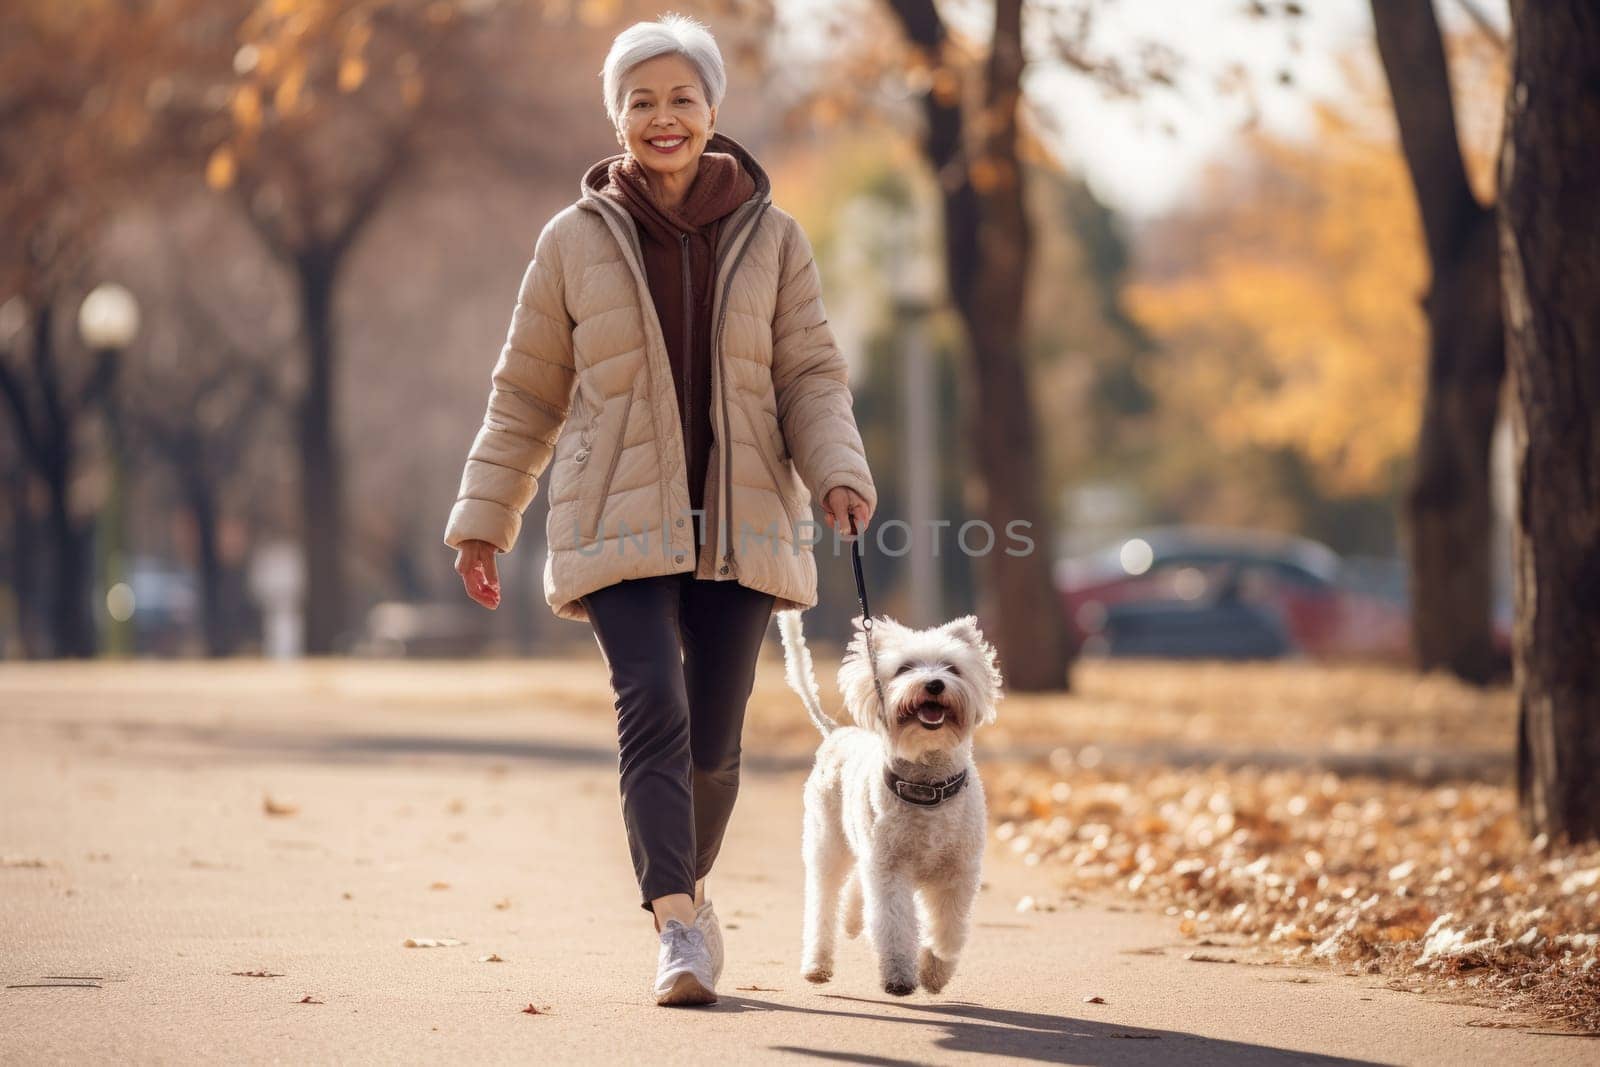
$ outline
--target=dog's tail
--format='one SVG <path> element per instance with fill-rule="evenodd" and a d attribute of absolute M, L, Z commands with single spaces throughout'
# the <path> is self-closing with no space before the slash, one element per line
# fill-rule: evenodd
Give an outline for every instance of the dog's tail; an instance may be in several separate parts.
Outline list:
<path fill-rule="evenodd" d="M 788 610 L 776 613 L 784 647 L 787 682 L 800 698 L 812 720 L 823 736 L 827 737 L 839 724 L 824 712 L 810 654 L 804 635 L 800 610 Z"/>

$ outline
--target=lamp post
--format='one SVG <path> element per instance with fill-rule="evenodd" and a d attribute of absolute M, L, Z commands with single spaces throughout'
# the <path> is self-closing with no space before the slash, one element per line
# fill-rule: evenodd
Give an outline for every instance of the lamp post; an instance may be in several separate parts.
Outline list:
<path fill-rule="evenodd" d="M 889 288 L 902 345 L 902 411 L 904 430 L 904 471 L 908 522 L 911 526 L 908 609 L 914 626 L 929 626 L 941 617 L 940 586 L 934 524 L 938 500 L 938 470 L 935 431 L 938 398 L 933 375 L 933 359 L 925 322 L 941 292 L 937 263 L 920 238 L 919 217 L 914 211 L 892 215 L 888 232 Z"/>
<path fill-rule="evenodd" d="M 105 609 L 110 619 L 105 650 L 113 656 L 126 655 L 131 649 L 130 621 L 136 606 L 127 580 L 124 439 L 118 385 L 123 353 L 136 337 L 140 322 L 139 306 L 133 294 L 123 286 L 107 282 L 90 292 L 79 307 L 78 328 L 86 348 L 94 353 L 105 409 L 109 439 L 111 476 L 108 497 L 97 518 L 97 537 L 100 577 Z"/>

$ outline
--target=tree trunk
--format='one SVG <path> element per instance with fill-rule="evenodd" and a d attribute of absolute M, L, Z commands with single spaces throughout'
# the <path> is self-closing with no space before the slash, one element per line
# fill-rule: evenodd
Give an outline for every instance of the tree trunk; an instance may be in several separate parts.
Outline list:
<path fill-rule="evenodd" d="M 305 609 L 306 652 L 313 654 L 339 652 L 343 634 L 345 599 L 344 554 L 356 547 L 343 543 L 342 469 L 335 424 L 336 402 L 336 353 L 332 307 L 336 266 L 332 256 L 310 252 L 298 263 L 301 302 L 307 349 L 307 376 L 299 411 L 302 519 L 301 532 L 307 582 Z"/>
<path fill-rule="evenodd" d="M 226 657 L 233 651 L 234 643 L 225 601 L 224 578 L 218 539 L 218 512 L 215 495 L 202 472 L 192 471 L 184 474 L 185 495 L 196 529 L 197 560 L 201 591 L 201 628 L 207 656 Z"/>
<path fill-rule="evenodd" d="M 39 606 L 39 555 L 41 547 L 36 536 L 37 523 L 34 516 L 30 490 L 31 475 L 23 463 L 8 472 L 7 483 L 12 523 L 10 566 L 18 646 L 22 657 L 29 659 L 39 658 L 47 654 L 47 649 L 40 637 L 44 615 Z"/>
<path fill-rule="evenodd" d="M 68 467 L 63 463 L 47 472 L 49 499 L 47 530 L 54 559 L 52 617 L 53 655 L 63 658 L 87 658 L 96 655 L 96 639 L 90 596 L 90 573 L 87 549 L 89 538 L 82 524 L 74 522 L 68 508 Z"/>
<path fill-rule="evenodd" d="M 1411 481 L 1406 494 L 1406 544 L 1410 562 L 1414 656 L 1420 670 L 1442 669 L 1477 685 L 1504 678 L 1510 668 L 1493 646 L 1492 496 L 1490 454 L 1504 372 L 1504 344 L 1496 225 L 1491 210 L 1477 208 L 1462 235 L 1460 249 L 1436 267 L 1425 304 L 1430 340 L 1427 386 Z"/>
<path fill-rule="evenodd" d="M 1468 182 L 1458 140 L 1446 59 L 1431 0 L 1372 0 L 1376 35 L 1421 219 L 1431 273 L 1430 287 L 1422 302 L 1430 338 L 1424 406 L 1403 524 L 1409 561 L 1414 654 L 1420 670 L 1443 669 L 1479 685 L 1505 673 L 1492 645 L 1492 561 L 1490 541 L 1493 519 L 1489 458 L 1505 361 L 1496 229 L 1493 212 L 1477 202 Z"/>
<path fill-rule="evenodd" d="M 1513 647 L 1519 706 L 1518 779 L 1523 815 L 1530 830 L 1573 841 L 1600 840 L 1600 301 L 1600 217 L 1595 210 L 1595 191 L 1600 188 L 1600 12 L 1590 0 L 1513 0 L 1513 64 L 1501 158 L 1500 226 L 1509 358 L 1516 399 L 1513 423 L 1518 496 L 1514 543 L 1517 611 Z"/>
<path fill-rule="evenodd" d="M 73 418 L 61 396 L 55 374 L 54 309 L 48 301 L 40 306 L 33 320 L 32 357 L 38 370 L 42 413 L 40 433 L 40 472 L 48 493 L 47 530 L 50 554 L 53 558 L 51 620 L 54 656 L 67 658 L 94 657 L 97 643 L 92 611 L 88 527 L 73 520 L 70 509 L 70 486 L 74 468 Z"/>
<path fill-rule="evenodd" d="M 943 191 L 946 272 L 951 294 L 969 341 L 972 373 L 964 420 L 983 486 L 980 511 L 990 533 L 965 538 L 965 547 L 976 553 L 980 581 L 980 619 L 1000 658 L 1008 688 L 1018 691 L 1051 691 L 1067 688 L 1072 651 L 1061 598 L 1053 578 L 1054 521 L 1043 501 L 1036 426 L 1023 355 L 1024 304 L 1031 266 L 1032 239 L 1017 148 L 1020 81 L 1023 65 L 1021 0 L 997 0 L 981 117 L 964 124 L 959 96 L 943 97 L 933 88 L 924 94 L 923 150 Z M 935 66 L 945 63 L 946 30 L 931 0 L 889 0 L 908 37 Z M 1025 552 L 1018 543 L 1023 535 L 1033 543 Z"/>

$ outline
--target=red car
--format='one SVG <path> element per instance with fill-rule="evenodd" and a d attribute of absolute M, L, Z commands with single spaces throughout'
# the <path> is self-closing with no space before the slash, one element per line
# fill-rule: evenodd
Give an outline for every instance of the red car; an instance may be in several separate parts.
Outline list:
<path fill-rule="evenodd" d="M 1325 545 L 1305 538 L 1264 531 L 1175 525 L 1136 531 L 1097 552 L 1057 562 L 1056 576 L 1078 643 L 1086 654 L 1221 658 L 1346 657 L 1404 659 L 1408 653 L 1409 625 L 1403 566 L 1396 561 L 1347 562 Z"/>

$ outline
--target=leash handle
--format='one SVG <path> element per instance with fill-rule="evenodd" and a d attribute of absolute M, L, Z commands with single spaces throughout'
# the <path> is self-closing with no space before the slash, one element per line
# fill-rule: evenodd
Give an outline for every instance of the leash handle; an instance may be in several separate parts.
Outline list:
<path fill-rule="evenodd" d="M 853 536 L 851 543 L 853 568 L 863 623 L 863 637 L 881 710 L 886 718 L 888 714 L 887 703 L 880 674 L 878 669 L 872 632 L 873 620 L 869 610 L 860 549 L 860 540 L 854 512 L 850 511 L 848 515 L 850 532 Z"/>

